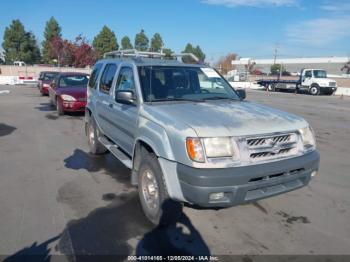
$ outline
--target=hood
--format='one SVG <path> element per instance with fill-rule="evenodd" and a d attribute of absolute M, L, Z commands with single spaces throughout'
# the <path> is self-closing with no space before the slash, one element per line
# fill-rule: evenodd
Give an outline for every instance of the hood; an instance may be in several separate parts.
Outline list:
<path fill-rule="evenodd" d="M 77 99 L 82 98 L 86 98 L 87 94 L 87 88 L 85 87 L 66 87 L 62 88 L 58 88 L 56 92 L 60 95 L 64 94 L 72 96 Z"/>
<path fill-rule="evenodd" d="M 143 109 L 154 119 L 166 128 L 170 125 L 174 128 L 182 122 L 193 129 L 199 137 L 236 136 L 241 136 L 263 134 L 267 134 L 277 132 L 286 132 L 296 130 L 307 126 L 307 122 L 302 118 L 285 112 L 252 102 L 240 101 L 210 101 L 212 102 L 194 103 L 180 103 L 152 105 L 148 105 Z"/>

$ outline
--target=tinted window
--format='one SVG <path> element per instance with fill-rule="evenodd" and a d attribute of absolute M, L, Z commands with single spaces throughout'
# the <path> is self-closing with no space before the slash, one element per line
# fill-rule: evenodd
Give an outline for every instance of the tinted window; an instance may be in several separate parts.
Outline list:
<path fill-rule="evenodd" d="M 132 69 L 128 67 L 125 67 L 121 69 L 119 74 L 116 86 L 116 90 L 132 90 L 132 92 L 135 88 L 134 80 L 133 71 Z"/>
<path fill-rule="evenodd" d="M 305 73 L 305 77 L 310 77 L 311 79 L 312 75 L 312 72 L 310 71 L 306 71 Z"/>
<path fill-rule="evenodd" d="M 91 74 L 88 85 L 91 88 L 96 88 L 96 85 L 99 74 L 102 68 L 102 64 L 96 64 Z"/>
<path fill-rule="evenodd" d="M 112 85 L 113 79 L 115 75 L 117 68 L 118 67 L 114 64 L 107 64 L 105 68 L 102 75 L 100 83 L 100 91 L 105 93 L 109 93 L 109 91 Z"/>
<path fill-rule="evenodd" d="M 67 76 L 62 76 L 59 81 L 59 87 L 82 87 L 87 86 L 88 81 L 88 77 L 85 75 L 69 75 Z"/>

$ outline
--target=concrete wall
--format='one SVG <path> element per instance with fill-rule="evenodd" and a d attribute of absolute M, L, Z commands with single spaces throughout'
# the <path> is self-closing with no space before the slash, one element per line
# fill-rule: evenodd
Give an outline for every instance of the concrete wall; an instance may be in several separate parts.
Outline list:
<path fill-rule="evenodd" d="M 3 76 L 21 76 L 37 78 L 39 75 L 41 71 L 49 71 L 70 72 L 75 72 L 90 73 L 92 69 L 88 68 L 82 68 L 60 67 L 53 67 L 31 66 L 26 66 L 22 67 L 5 65 L 1 65 L 0 68 L 0 75 Z"/>

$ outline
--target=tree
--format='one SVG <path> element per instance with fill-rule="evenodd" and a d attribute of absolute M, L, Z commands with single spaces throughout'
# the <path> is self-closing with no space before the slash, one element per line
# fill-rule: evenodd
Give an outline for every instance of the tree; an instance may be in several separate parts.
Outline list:
<path fill-rule="evenodd" d="M 95 37 L 92 44 L 99 57 L 102 57 L 104 53 L 114 51 L 119 49 L 119 47 L 115 33 L 110 29 L 106 26 L 103 26 L 102 30 Z"/>
<path fill-rule="evenodd" d="M 40 51 L 38 46 L 34 35 L 30 32 L 26 32 L 24 27 L 22 23 L 18 20 L 13 20 L 9 27 L 6 27 L 4 34 L 4 40 L 2 46 L 4 50 L 5 61 L 7 64 L 11 64 L 17 60 L 26 62 L 28 64 L 32 64 L 40 61 Z"/>
<path fill-rule="evenodd" d="M 200 60 L 198 61 L 203 63 L 205 60 L 205 55 L 201 49 L 198 45 L 195 47 L 190 43 L 188 43 L 185 48 L 185 50 L 181 53 L 191 53 L 195 55 L 195 56 Z M 183 62 L 186 63 L 192 63 L 196 62 L 189 56 L 184 56 L 183 58 Z"/>
<path fill-rule="evenodd" d="M 53 38 L 57 37 L 61 37 L 61 28 L 58 23 L 54 17 L 52 17 L 46 22 L 46 26 L 44 32 L 44 40 L 42 43 L 42 50 L 43 58 L 44 62 L 49 63 L 51 63 L 53 58 L 54 57 L 50 57 L 50 46 L 51 48 L 50 42 Z"/>
<path fill-rule="evenodd" d="M 85 38 L 80 35 L 75 39 L 73 52 L 74 60 L 73 65 L 76 67 L 82 67 L 91 66 L 96 62 L 97 56 L 91 45 L 87 42 Z"/>
<path fill-rule="evenodd" d="M 23 50 L 22 48 L 23 54 L 22 61 L 27 62 L 25 63 L 32 64 L 37 63 L 41 61 L 41 55 L 40 50 L 38 46 L 37 41 L 33 33 L 31 32 L 26 32 L 25 36 L 25 40 L 23 44 Z"/>
<path fill-rule="evenodd" d="M 174 52 L 169 48 L 163 48 L 163 50 L 162 50 L 165 55 L 165 58 L 173 58 L 172 55 Z"/>
<path fill-rule="evenodd" d="M 67 40 L 65 40 L 60 37 L 55 37 L 51 39 L 50 44 L 50 49 L 49 47 L 50 53 L 50 57 L 53 57 L 57 62 L 59 66 L 64 66 L 73 65 L 74 61 L 74 50 L 75 48 L 73 44 Z"/>
<path fill-rule="evenodd" d="M 147 51 L 149 47 L 149 40 L 145 34 L 145 32 L 143 29 L 139 32 L 141 33 L 136 34 L 135 39 L 135 45 L 134 43 L 135 49 L 136 49 L 140 51 Z"/>
<path fill-rule="evenodd" d="M 232 62 L 234 60 L 236 60 L 237 55 L 234 53 L 230 53 L 225 56 L 220 58 L 216 64 L 215 63 L 215 67 L 219 69 L 221 74 L 226 74 L 230 71 L 234 69 L 234 65 L 233 67 Z"/>
<path fill-rule="evenodd" d="M 273 64 L 272 66 L 271 64 L 270 70 L 272 75 L 279 75 L 281 70 L 282 74 L 286 71 L 284 67 L 282 66 L 284 65 L 278 64 Z"/>
<path fill-rule="evenodd" d="M 341 69 L 341 71 L 345 72 L 345 74 L 350 74 L 350 61 L 346 63 Z"/>
<path fill-rule="evenodd" d="M 151 46 L 150 51 L 159 52 L 160 52 L 162 48 L 164 45 L 162 38 L 159 33 L 155 33 L 151 40 Z"/>
<path fill-rule="evenodd" d="M 133 49 L 133 47 L 131 43 L 130 38 L 128 36 L 124 36 L 121 41 L 121 49 Z"/>

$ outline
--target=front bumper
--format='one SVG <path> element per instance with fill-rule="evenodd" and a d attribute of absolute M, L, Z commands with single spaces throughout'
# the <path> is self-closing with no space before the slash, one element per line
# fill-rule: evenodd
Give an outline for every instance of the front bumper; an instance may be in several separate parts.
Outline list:
<path fill-rule="evenodd" d="M 334 87 L 328 86 L 320 86 L 321 91 L 324 92 L 331 92 L 329 91 L 335 92 L 337 89 L 337 87 L 332 86 Z"/>
<path fill-rule="evenodd" d="M 182 193 L 185 200 L 193 204 L 205 207 L 223 207 L 232 206 L 254 201 L 268 197 L 280 194 L 300 188 L 308 184 L 311 178 L 311 173 L 318 170 L 320 157 L 318 152 L 315 151 L 302 156 L 284 160 L 273 162 L 249 166 L 218 169 L 200 169 L 194 168 L 177 163 L 177 173 Z M 210 200 L 209 195 L 213 193 L 220 193 L 224 192 L 224 198 L 216 200 Z"/>
<path fill-rule="evenodd" d="M 85 112 L 86 102 L 87 101 L 62 101 L 62 104 L 64 111 L 71 112 Z"/>

